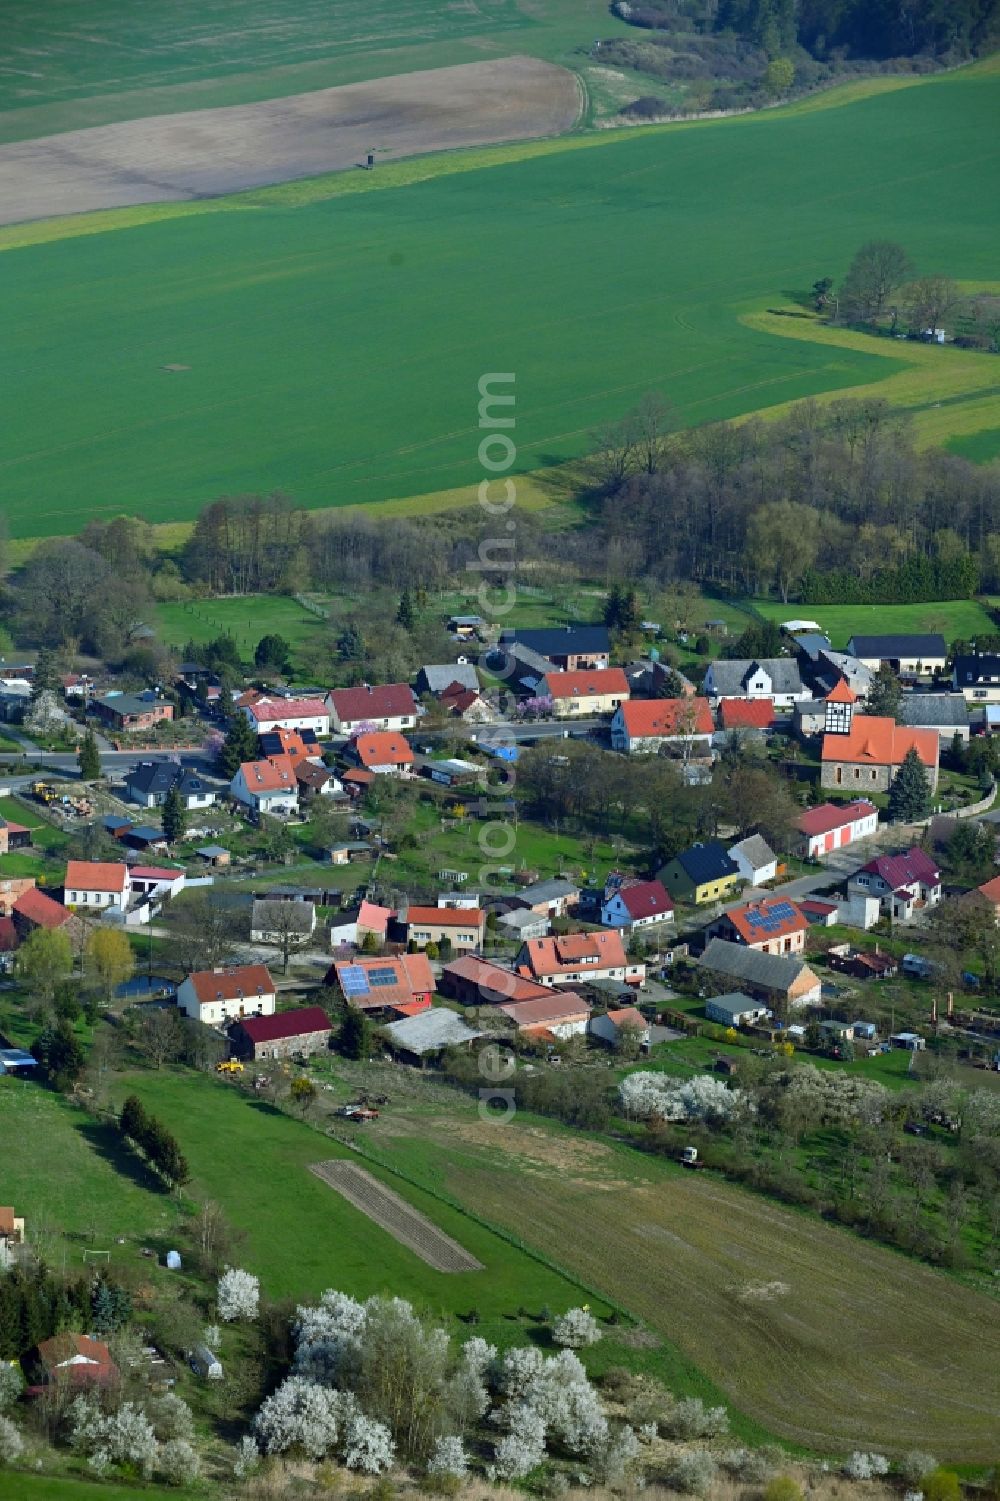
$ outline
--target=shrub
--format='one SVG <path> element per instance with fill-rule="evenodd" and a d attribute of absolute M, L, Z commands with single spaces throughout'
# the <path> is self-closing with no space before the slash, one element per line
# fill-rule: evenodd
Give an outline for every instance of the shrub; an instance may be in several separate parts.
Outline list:
<path fill-rule="evenodd" d="M 665 1418 L 663 1425 L 669 1437 L 681 1439 L 705 1438 L 723 1436 L 728 1432 L 729 1423 L 728 1414 L 724 1407 L 708 1408 L 700 1398 L 686 1398 L 677 1402 Z"/>
<path fill-rule="evenodd" d="M 14 1462 L 21 1456 L 24 1446 L 23 1439 L 19 1430 L 10 1419 L 0 1416 L 0 1464 L 9 1464 Z"/>
<path fill-rule="evenodd" d="M 556 1344 L 572 1349 L 587 1348 L 601 1340 L 602 1333 L 598 1322 L 586 1307 L 577 1307 L 569 1310 L 553 1322 L 553 1338 Z"/>
<path fill-rule="evenodd" d="M 335 1448 L 341 1433 L 342 1403 L 338 1394 L 298 1376 L 290 1376 L 262 1405 L 256 1419 L 257 1436 L 264 1450 L 268 1455 L 296 1449 L 312 1459 L 321 1459 Z"/>
<path fill-rule="evenodd" d="M 158 1466 L 159 1471 L 169 1484 L 176 1486 L 184 1486 L 192 1484 L 198 1477 L 201 1467 L 199 1458 L 191 1444 L 184 1439 L 176 1438 L 164 1443 L 160 1450 Z"/>
<path fill-rule="evenodd" d="M 801 1487 L 795 1479 L 788 1475 L 782 1474 L 774 1477 L 767 1485 L 763 1493 L 763 1501 L 802 1501 L 803 1494 Z"/>
<path fill-rule="evenodd" d="M 713 1456 L 707 1450 L 692 1450 L 675 1457 L 669 1467 L 667 1477 L 671 1486 L 682 1493 L 700 1496 L 705 1496 L 716 1480 L 718 1467 Z"/>
<path fill-rule="evenodd" d="M 191 1410 L 181 1398 L 173 1393 L 168 1393 L 160 1397 L 151 1399 L 147 1405 L 147 1413 L 157 1438 L 162 1441 L 175 1440 L 189 1440 L 194 1434 L 194 1422 Z"/>
<path fill-rule="evenodd" d="M 907 1453 L 899 1463 L 899 1473 L 907 1485 L 921 1489 L 921 1483 L 926 1476 L 937 1469 L 937 1461 L 932 1455 L 916 1450 Z"/>
<path fill-rule="evenodd" d="M 510 1480 L 523 1478 L 539 1465 L 545 1457 L 544 1438 L 534 1433 L 511 1433 L 501 1439 L 495 1448 L 492 1475 L 499 1479 Z"/>
<path fill-rule="evenodd" d="M 243 1269 L 227 1267 L 218 1280 L 217 1303 L 219 1316 L 225 1323 L 241 1319 L 253 1320 L 257 1318 L 259 1307 L 259 1279 Z"/>
<path fill-rule="evenodd" d="M 392 1467 L 395 1451 L 389 1428 L 384 1424 L 356 1411 L 347 1421 L 342 1457 L 346 1468 L 370 1475 L 379 1475 Z"/>
<path fill-rule="evenodd" d="M 955 1472 L 938 1468 L 923 1478 L 921 1486 L 925 1501 L 961 1501 L 961 1486 L 959 1478 Z"/>
<path fill-rule="evenodd" d="M 740 1448 L 729 1451 L 720 1456 L 720 1463 L 725 1469 L 744 1482 L 750 1484 L 764 1485 L 774 1477 L 775 1470 L 785 1457 L 782 1451 L 771 1446 L 763 1446 L 759 1448 Z"/>
<path fill-rule="evenodd" d="M 460 1479 L 464 1477 L 468 1470 L 468 1460 L 462 1440 L 456 1436 L 444 1436 L 438 1438 L 427 1466 L 428 1474 L 434 1476 L 448 1476 Z"/>
<path fill-rule="evenodd" d="M 261 1464 L 261 1456 L 255 1440 L 249 1435 L 244 1435 L 237 1448 L 236 1455 L 233 1466 L 233 1474 L 238 1479 L 245 1479 L 256 1473 L 259 1469 Z"/>
<path fill-rule="evenodd" d="M 17 1400 L 24 1386 L 24 1381 L 21 1371 L 17 1366 L 0 1363 L 0 1415 L 12 1407 Z"/>
<path fill-rule="evenodd" d="M 885 1475 L 889 1468 L 889 1463 L 885 1456 L 877 1453 L 862 1451 L 854 1451 L 848 1458 L 843 1467 L 845 1475 L 854 1480 L 866 1480 Z"/>

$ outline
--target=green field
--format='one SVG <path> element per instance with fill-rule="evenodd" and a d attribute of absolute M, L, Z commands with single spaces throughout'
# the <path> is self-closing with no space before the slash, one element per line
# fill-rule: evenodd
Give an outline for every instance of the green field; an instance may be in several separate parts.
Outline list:
<path fill-rule="evenodd" d="M 255 648 L 265 634 L 276 633 L 281 635 L 293 649 L 308 637 L 323 632 L 325 621 L 304 608 L 295 599 L 285 596 L 254 595 L 176 603 L 161 603 L 156 608 L 157 633 L 165 643 L 181 650 L 190 640 L 200 645 L 226 634 L 234 637 L 246 661 L 252 661 Z"/>
<path fill-rule="evenodd" d="M 518 53 L 571 61 L 579 47 L 588 48 L 595 37 L 628 32 L 628 28 L 609 12 L 603 0 L 466 0 L 458 6 L 448 0 L 370 0 L 363 8 L 352 0 L 176 0 L 167 8 L 141 0 L 88 0 L 84 28 L 76 0 L 48 0 L 43 11 L 31 0 L 5 0 L 0 38 L 0 142 L 142 116 L 251 102 L 370 78 Z"/>
<path fill-rule="evenodd" d="M 828 636 L 835 650 L 843 650 L 853 634 L 919 633 L 941 633 L 948 644 L 957 639 L 970 639 L 985 633 L 995 633 L 999 627 L 989 611 L 995 601 L 963 600 L 901 605 L 814 605 L 755 600 L 751 603 L 764 616 L 780 623 L 787 620 L 804 619 L 815 621 Z"/>
<path fill-rule="evenodd" d="M 975 462 L 984 463 L 1000 458 L 1000 426 L 966 436 L 962 436 L 951 439 L 946 445 L 949 450 Z"/>
<path fill-rule="evenodd" d="M 1000 193 L 991 135 L 1000 101 L 1000 74 L 985 68 L 833 104 L 686 127 L 574 138 L 480 156 L 500 164 L 476 168 L 460 154 L 400 167 L 428 179 L 377 191 L 376 177 L 343 175 L 328 189 L 296 185 L 217 204 L 159 206 L 178 216 L 72 239 L 87 220 L 40 226 L 41 233 L 70 236 L 0 254 L 0 332 L 9 358 L 0 469 L 13 536 L 72 532 L 89 515 L 132 511 L 153 520 L 185 520 L 218 494 L 281 488 L 311 508 L 418 495 L 478 482 L 477 382 L 486 371 L 516 372 L 518 466 L 535 471 L 585 451 L 593 425 L 620 414 L 652 386 L 670 395 L 687 425 L 894 377 L 900 366 L 872 339 L 856 347 L 811 337 L 789 338 L 742 320 L 827 273 L 840 275 L 860 241 L 892 230 L 922 268 L 980 281 L 994 272 Z M 816 162 L 862 161 L 866 172 L 816 173 Z M 980 388 L 975 397 L 979 426 L 996 427 L 996 413 Z M 127 212 L 103 222 L 128 225 Z"/>
<path fill-rule="evenodd" d="M 136 1487 L 57 1477 L 0 1470 L 0 1501 L 148 1501 L 151 1491 L 149 1486 Z M 185 1501 L 194 1494 L 186 1490 L 171 1490 L 170 1494 L 180 1501 Z"/>

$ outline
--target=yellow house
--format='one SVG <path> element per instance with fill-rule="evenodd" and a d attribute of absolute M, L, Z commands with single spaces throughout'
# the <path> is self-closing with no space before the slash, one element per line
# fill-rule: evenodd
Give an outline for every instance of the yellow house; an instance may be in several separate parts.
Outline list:
<path fill-rule="evenodd" d="M 674 898 L 699 904 L 723 900 L 734 894 L 742 879 L 739 869 L 720 842 L 711 841 L 696 844 L 672 859 L 657 872 L 658 879 L 665 885 Z"/>

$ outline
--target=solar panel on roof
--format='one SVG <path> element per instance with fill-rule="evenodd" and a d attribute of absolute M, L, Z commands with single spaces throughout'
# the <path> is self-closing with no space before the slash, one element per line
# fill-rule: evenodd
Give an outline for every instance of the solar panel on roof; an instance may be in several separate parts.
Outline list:
<path fill-rule="evenodd" d="M 371 987 L 383 987 L 396 984 L 398 979 L 395 969 L 391 968 L 379 968 L 368 971 L 367 979 Z"/>
<path fill-rule="evenodd" d="M 360 965 L 345 966 L 339 973 L 342 988 L 346 995 L 368 994 L 369 989 L 368 978 L 364 969 Z"/>

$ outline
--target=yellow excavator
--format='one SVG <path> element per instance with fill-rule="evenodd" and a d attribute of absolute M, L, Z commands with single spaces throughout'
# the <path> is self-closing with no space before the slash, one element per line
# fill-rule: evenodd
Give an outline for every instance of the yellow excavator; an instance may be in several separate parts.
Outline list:
<path fill-rule="evenodd" d="M 244 1071 L 244 1064 L 237 1060 L 231 1059 L 221 1061 L 216 1064 L 216 1072 L 225 1076 L 241 1075 Z"/>

